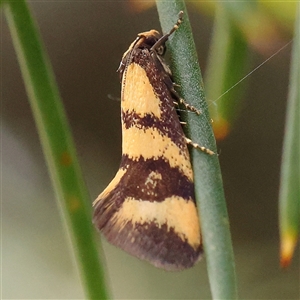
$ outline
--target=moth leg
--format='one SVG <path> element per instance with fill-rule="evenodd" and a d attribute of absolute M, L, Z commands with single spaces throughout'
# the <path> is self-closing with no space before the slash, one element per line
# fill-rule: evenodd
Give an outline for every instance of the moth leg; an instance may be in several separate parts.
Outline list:
<path fill-rule="evenodd" d="M 179 99 L 179 103 L 184 105 L 186 109 L 196 113 L 198 115 L 202 114 L 200 113 L 202 112 L 193 106 L 187 103 L 184 99 L 180 98 Z"/>
<path fill-rule="evenodd" d="M 177 100 L 177 103 L 176 101 L 172 102 L 177 106 L 179 106 L 179 103 L 184 105 L 186 109 L 196 113 L 198 115 L 202 114 L 200 113 L 202 112 L 193 106 L 187 103 L 184 99 L 180 97 L 176 90 L 175 91 L 174 87 L 178 87 L 180 86 L 174 83 L 173 82 L 173 87 L 171 88 L 171 92 L 173 95 Z"/>
<path fill-rule="evenodd" d="M 180 85 L 173 82 L 173 87 L 175 88 L 177 88 L 175 87 L 180 88 Z"/>
<path fill-rule="evenodd" d="M 193 141 L 187 138 L 185 138 L 187 144 L 192 146 L 193 147 L 202 151 L 205 153 L 210 154 L 208 155 L 213 155 L 216 153 L 211 150 L 205 147 L 199 145 L 199 144 L 191 142 Z"/>

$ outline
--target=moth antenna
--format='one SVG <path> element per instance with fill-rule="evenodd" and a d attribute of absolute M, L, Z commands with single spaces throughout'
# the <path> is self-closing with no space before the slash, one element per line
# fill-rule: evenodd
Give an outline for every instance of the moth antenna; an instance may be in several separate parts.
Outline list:
<path fill-rule="evenodd" d="M 170 31 L 162 36 L 151 48 L 150 50 L 153 51 L 153 50 L 158 48 L 168 40 L 169 36 L 173 34 L 179 27 L 183 20 L 183 11 L 180 11 L 178 17 L 178 19 L 176 23 Z"/>

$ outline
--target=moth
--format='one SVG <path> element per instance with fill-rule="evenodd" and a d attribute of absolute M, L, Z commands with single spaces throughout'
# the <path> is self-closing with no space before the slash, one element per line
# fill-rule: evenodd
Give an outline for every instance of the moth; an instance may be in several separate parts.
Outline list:
<path fill-rule="evenodd" d="M 165 50 L 165 44 L 170 35 L 174 33 L 181 23 L 183 12 L 180 12 L 178 21 L 168 33 L 162 36 L 159 32 L 155 30 L 139 33 L 123 56 L 118 70 L 121 80 L 122 157 L 119 169 L 115 176 L 109 184 L 93 203 L 94 207 L 93 223 L 104 235 L 109 242 L 135 256 L 149 262 L 159 268 L 171 271 L 181 270 L 192 267 L 200 258 L 202 251 L 202 246 L 200 228 L 194 192 L 193 173 L 187 144 L 194 144 L 185 137 L 176 110 L 178 103 L 185 103 L 179 96 L 175 90 L 171 72 L 163 57 Z M 199 146 L 200 149 L 210 154 L 210 150 Z M 196 109 L 186 104 L 187 108 L 198 112 Z"/>

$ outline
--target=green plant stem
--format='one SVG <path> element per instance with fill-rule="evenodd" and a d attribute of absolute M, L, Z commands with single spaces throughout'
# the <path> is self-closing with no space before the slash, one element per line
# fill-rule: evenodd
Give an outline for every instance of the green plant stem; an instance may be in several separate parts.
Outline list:
<path fill-rule="evenodd" d="M 198 204 L 203 236 L 204 248 L 206 256 L 208 272 L 213 299 L 237 299 L 237 294 L 234 261 L 228 218 L 224 194 L 222 184 L 222 179 L 217 155 L 210 156 L 196 149 L 191 149 L 191 156 L 194 172 L 196 200 Z M 201 74 L 198 62 L 197 56 L 187 12 L 183 1 L 178 0 L 162 1 L 156 1 L 163 32 L 168 32 L 176 22 L 179 11 L 184 10 L 184 21 L 178 30 L 170 39 L 168 44 L 171 55 L 172 68 L 174 75 L 175 82 L 180 85 L 180 95 L 190 104 L 201 109 L 201 116 L 189 113 L 184 116 L 188 122 L 188 129 L 186 133 L 193 141 L 210 149 L 216 152 L 216 147 L 204 94 Z"/>
<path fill-rule="evenodd" d="M 209 109 L 217 138 L 225 138 L 229 131 L 238 110 L 239 99 L 238 98 L 241 94 L 242 89 L 245 85 L 241 84 L 234 86 L 242 79 L 248 60 L 248 52 L 247 43 L 242 33 L 230 17 L 231 17 L 223 3 L 219 3 L 216 8 L 215 21 L 211 45 L 210 47 L 208 64 L 205 79 L 205 89 L 209 105 Z"/>
<path fill-rule="evenodd" d="M 282 265 L 285 266 L 285 257 L 286 255 L 287 265 L 291 257 L 299 234 L 300 224 L 300 123 L 299 119 L 300 113 L 300 5 L 298 2 L 297 16 L 295 24 L 295 34 L 293 44 L 290 77 L 290 81 L 288 101 L 287 105 L 286 122 L 281 169 L 280 191 L 279 198 L 279 224 L 280 226 Z M 294 245 L 291 249 L 289 241 L 293 241 Z M 285 250 L 285 243 L 289 249 L 291 250 Z"/>
<path fill-rule="evenodd" d="M 21 69 L 28 96 L 51 177 L 63 219 L 66 220 L 67 230 L 70 236 L 85 293 L 87 299 L 107 299 L 107 290 L 104 278 L 104 272 L 101 265 L 95 241 L 91 219 L 90 199 L 84 182 L 76 156 L 74 145 L 51 67 L 45 52 L 36 26 L 25 1 L 20 0 L 4 3 L 5 13 Z"/>

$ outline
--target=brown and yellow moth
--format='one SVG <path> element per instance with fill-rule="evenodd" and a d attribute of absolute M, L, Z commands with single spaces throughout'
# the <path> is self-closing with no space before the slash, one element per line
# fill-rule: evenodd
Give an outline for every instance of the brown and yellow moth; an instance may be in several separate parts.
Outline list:
<path fill-rule="evenodd" d="M 94 202 L 94 214 L 93 221 L 95 225 L 104 235 L 108 241 L 135 256 L 151 263 L 157 267 L 172 271 L 185 269 L 193 266 L 199 259 L 202 249 L 201 236 L 198 216 L 194 193 L 193 172 L 191 165 L 187 144 L 191 144 L 210 154 L 210 150 L 192 143 L 184 134 L 175 107 L 179 103 L 185 103 L 178 95 L 174 88 L 171 71 L 164 61 L 165 43 L 182 21 L 182 11 L 178 20 L 170 32 L 162 36 L 155 30 L 140 33 L 124 54 L 118 70 L 121 78 L 122 159 L 118 172 L 110 183 Z M 185 104 L 187 108 L 199 113 L 195 108 Z"/>

